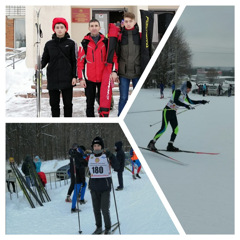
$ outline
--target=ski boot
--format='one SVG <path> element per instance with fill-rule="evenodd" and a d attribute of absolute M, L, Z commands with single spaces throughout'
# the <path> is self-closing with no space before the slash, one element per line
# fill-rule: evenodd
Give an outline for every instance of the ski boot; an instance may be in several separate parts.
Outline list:
<path fill-rule="evenodd" d="M 68 195 L 65 200 L 65 202 L 72 202 L 72 201 L 69 195 Z"/>
<path fill-rule="evenodd" d="M 71 209 L 71 213 L 77 213 L 81 211 L 80 209 L 74 208 L 75 209 Z"/>
<path fill-rule="evenodd" d="M 177 148 L 173 146 L 173 142 L 169 142 L 167 147 L 167 151 L 171 151 L 175 152 L 179 151 L 179 148 Z"/>
<path fill-rule="evenodd" d="M 80 205 L 85 204 L 86 204 L 87 200 L 86 202 L 84 199 L 79 201 Z"/>
<path fill-rule="evenodd" d="M 124 190 L 123 189 L 123 188 L 118 186 L 116 189 L 116 191 Z"/>
<path fill-rule="evenodd" d="M 132 176 L 134 180 L 137 179 L 134 173 Z"/>
<path fill-rule="evenodd" d="M 140 174 L 136 174 L 136 178 L 137 177 L 141 179 L 142 178 L 138 175 Z"/>
<path fill-rule="evenodd" d="M 97 227 L 95 231 L 92 233 L 93 235 L 98 234 L 102 234 L 102 227 Z"/>
<path fill-rule="evenodd" d="M 157 148 L 155 146 L 155 141 L 153 140 L 151 140 L 148 145 L 148 146 L 146 147 L 152 151 L 157 151 Z"/>

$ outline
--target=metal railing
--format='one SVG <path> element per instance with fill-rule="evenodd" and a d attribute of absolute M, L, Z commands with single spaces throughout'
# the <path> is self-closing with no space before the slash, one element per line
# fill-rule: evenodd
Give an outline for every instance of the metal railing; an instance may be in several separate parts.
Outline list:
<path fill-rule="evenodd" d="M 14 70 L 15 68 L 15 63 L 16 63 L 24 59 L 25 59 L 26 55 L 26 50 L 22 50 L 13 48 L 6 47 L 5 58 L 6 61 L 10 61 L 12 62 L 5 67 L 7 67 L 12 66 Z"/>

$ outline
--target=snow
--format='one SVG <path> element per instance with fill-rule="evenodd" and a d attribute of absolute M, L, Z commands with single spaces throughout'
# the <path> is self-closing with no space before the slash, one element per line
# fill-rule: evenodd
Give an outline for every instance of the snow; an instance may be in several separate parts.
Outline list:
<path fill-rule="evenodd" d="M 70 181 L 65 185 L 63 181 L 57 183 L 57 188 L 53 185 L 51 190 L 49 181 L 47 184 L 47 190 L 52 202 L 44 203 L 43 207 L 38 206 L 33 210 L 20 190 L 18 199 L 14 193 L 11 201 L 9 193 L 6 193 L 6 234 L 79 234 L 78 221 L 78 213 L 70 213 L 71 203 L 66 203 L 65 200 L 69 186 Z M 177 234 L 178 233 L 173 223 L 144 171 L 140 172 L 141 179 L 133 180 L 131 172 L 125 170 L 123 174 L 124 184 L 124 191 L 115 191 L 118 213 L 121 226 L 121 234 Z M 95 229 L 95 223 L 91 199 L 90 192 L 87 188 L 85 196 L 86 204 L 80 206 L 81 211 L 80 216 L 81 229 L 84 234 L 91 234 Z M 41 170 L 46 173 L 55 171 L 60 167 L 69 163 L 69 160 L 52 160 L 43 162 Z M 117 222 L 114 200 L 112 190 L 111 195 L 111 206 L 110 210 L 112 223 Z M 113 171 L 112 176 L 115 189 L 118 185 L 117 173 Z M 119 234 L 118 229 L 115 234 Z"/>
<path fill-rule="evenodd" d="M 26 67 L 25 60 L 16 63 L 15 70 L 11 67 L 6 68 L 6 117 L 37 117 L 36 104 L 36 98 L 26 98 L 18 96 L 20 94 L 35 93 L 35 89 L 31 89 L 31 85 L 33 85 L 34 76 L 35 72 L 34 69 L 28 68 Z M 86 97 L 79 97 L 77 98 L 73 98 L 73 117 L 86 117 Z M 41 98 L 41 117 L 51 117 L 51 110 L 48 98 Z M 109 115 L 111 117 L 117 117 L 118 112 L 118 108 L 119 96 L 113 96 L 114 100 L 114 106 Z M 99 116 L 97 111 L 99 106 L 96 101 L 95 106 L 95 116 Z M 63 105 L 62 100 L 60 102 L 61 116 L 63 116 Z M 46 75 L 44 68 L 43 75 Z M 43 93 L 48 90 L 43 89 Z M 82 88 L 81 91 L 85 91 Z M 115 89 L 112 90 L 115 91 Z"/>
<path fill-rule="evenodd" d="M 140 150 L 143 156 L 171 206 L 184 230 L 188 234 L 234 234 L 234 97 L 222 97 L 206 96 L 204 100 L 210 100 L 209 104 L 196 106 L 195 110 L 186 111 L 178 116 L 179 132 L 174 145 L 184 150 L 212 152 L 221 153 L 218 155 L 199 155 L 195 154 L 166 152 L 166 154 L 189 165 L 184 166 L 176 164 L 163 157 L 151 152 L 144 150 Z M 149 141 L 153 138 L 155 134 L 161 127 L 161 122 L 151 127 L 149 125 L 162 121 L 162 111 L 131 113 L 139 111 L 163 109 L 171 96 L 171 89 L 164 89 L 165 98 L 160 100 L 160 96 L 159 89 L 142 89 L 139 93 L 125 118 L 125 122 L 138 146 L 146 147 Z M 167 130 L 156 143 L 157 148 L 164 149 L 167 145 L 172 131 L 171 126 L 168 126 Z M 204 99 L 200 95 L 189 93 L 190 98 L 195 100 Z M 185 109 L 179 109 L 179 113 Z"/>

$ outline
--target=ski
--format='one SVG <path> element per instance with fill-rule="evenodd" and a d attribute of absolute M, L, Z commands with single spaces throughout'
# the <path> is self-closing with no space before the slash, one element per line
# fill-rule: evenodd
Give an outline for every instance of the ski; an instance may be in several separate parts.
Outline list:
<path fill-rule="evenodd" d="M 176 159 L 162 153 L 158 151 L 153 151 L 145 147 L 140 147 L 139 145 L 139 148 L 145 150 L 158 154 L 167 158 L 173 162 L 177 164 L 184 165 L 188 165 Z"/>
<path fill-rule="evenodd" d="M 111 229 L 110 234 L 113 234 L 119 226 L 121 224 L 117 222 L 115 223 L 111 226 Z M 106 229 L 104 229 L 101 234 L 104 234 L 105 230 Z"/>
<path fill-rule="evenodd" d="M 219 153 L 208 152 L 194 151 L 182 150 L 180 150 L 175 152 L 179 152 L 190 153 L 197 154 L 201 154 L 214 155 L 218 155 Z M 158 151 L 162 151 L 171 152 L 165 149 L 157 149 Z"/>
<path fill-rule="evenodd" d="M 42 38 L 43 37 L 41 28 L 41 24 L 39 24 L 40 9 L 36 11 L 37 19 L 37 23 L 35 23 L 36 28 L 37 32 L 37 40 L 35 44 L 36 44 L 37 48 L 37 69 L 35 75 L 36 94 L 37 115 L 37 117 L 40 117 L 41 111 L 41 101 L 42 83 L 42 72 L 41 68 L 40 43 L 40 38 Z"/>

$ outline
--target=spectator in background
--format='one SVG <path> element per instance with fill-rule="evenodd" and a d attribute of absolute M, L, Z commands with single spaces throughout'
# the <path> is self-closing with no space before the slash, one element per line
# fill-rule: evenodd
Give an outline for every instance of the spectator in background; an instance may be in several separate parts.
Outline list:
<path fill-rule="evenodd" d="M 35 156 L 34 161 L 34 162 L 36 169 L 37 173 L 41 172 L 40 167 L 41 169 L 41 158 L 40 160 L 39 156 Z"/>

